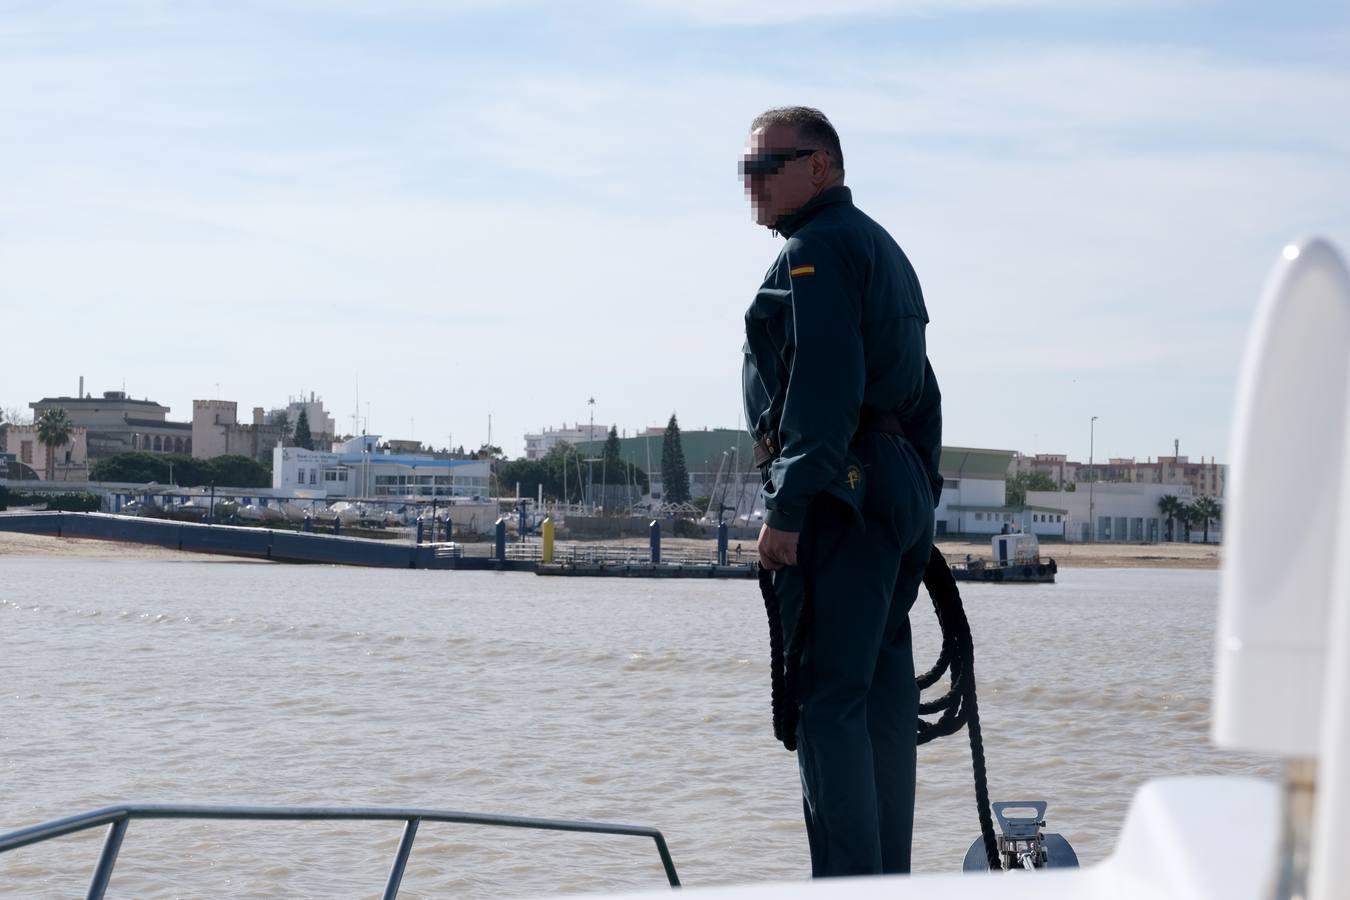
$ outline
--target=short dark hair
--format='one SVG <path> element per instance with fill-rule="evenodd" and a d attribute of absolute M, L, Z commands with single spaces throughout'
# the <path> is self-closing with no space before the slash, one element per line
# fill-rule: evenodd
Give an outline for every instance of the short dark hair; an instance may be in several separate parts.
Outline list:
<path fill-rule="evenodd" d="M 751 131 L 774 125 L 792 126 L 803 140 L 821 145 L 830 155 L 835 169 L 842 174 L 844 170 L 844 160 L 837 132 L 823 112 L 815 108 L 803 106 L 786 106 L 769 109 L 757 116 L 751 124 Z"/>

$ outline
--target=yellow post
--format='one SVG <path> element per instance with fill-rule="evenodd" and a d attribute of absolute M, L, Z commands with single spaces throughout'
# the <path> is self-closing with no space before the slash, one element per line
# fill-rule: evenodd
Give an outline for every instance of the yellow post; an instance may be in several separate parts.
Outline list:
<path fill-rule="evenodd" d="M 554 524 L 551 517 L 546 517 L 542 524 L 542 563 L 550 563 L 553 561 L 554 549 Z"/>

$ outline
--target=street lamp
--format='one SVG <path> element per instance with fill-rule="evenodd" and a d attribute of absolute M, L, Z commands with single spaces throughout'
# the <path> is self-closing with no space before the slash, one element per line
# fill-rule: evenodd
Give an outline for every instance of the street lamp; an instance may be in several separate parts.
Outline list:
<path fill-rule="evenodd" d="M 1095 469 L 1093 465 L 1093 458 L 1095 439 L 1095 422 L 1100 417 L 1092 416 L 1090 422 L 1090 446 L 1089 465 L 1091 480 L 1089 484 L 1089 521 L 1091 538 L 1094 543 L 1097 538 L 1097 531 L 1094 513 L 1094 501 Z"/>
<path fill-rule="evenodd" d="M 587 479 L 587 491 L 591 508 L 591 514 L 594 515 L 595 505 L 593 485 L 593 466 L 594 458 L 593 456 L 587 460 L 588 464 Z M 587 440 L 588 444 L 594 444 L 594 412 L 595 398 L 592 397 L 587 401 L 590 408 L 590 421 L 587 434 Z M 593 455 L 593 447 L 591 451 Z"/>

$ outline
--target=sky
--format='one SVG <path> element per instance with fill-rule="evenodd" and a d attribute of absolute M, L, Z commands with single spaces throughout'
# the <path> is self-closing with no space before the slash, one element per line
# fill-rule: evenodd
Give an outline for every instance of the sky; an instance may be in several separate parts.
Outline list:
<path fill-rule="evenodd" d="M 317 392 L 340 426 L 442 446 L 492 442 L 520 456 L 526 431 L 594 418 L 629 433 L 678 415 L 683 428 L 738 427 L 743 314 L 782 241 L 756 225 L 734 169 L 752 117 L 769 106 L 804 103 L 824 109 L 839 130 L 856 203 L 895 235 L 918 271 L 930 316 L 929 353 L 944 394 L 944 443 L 1024 451 L 1148 459 L 1173 452 L 1226 461 L 1235 379 L 1251 314 L 1284 243 L 1319 233 L 1350 249 L 1350 10 L 1343 3 L 1259 4 L 1149 0 L 629 0 L 570 4 L 475 0 L 350 0 L 54 2 L 0 0 L 0 408 L 24 410 L 39 397 L 122 389 L 172 407 L 171 419 L 190 419 L 192 399 L 238 400 L 241 412 Z"/>

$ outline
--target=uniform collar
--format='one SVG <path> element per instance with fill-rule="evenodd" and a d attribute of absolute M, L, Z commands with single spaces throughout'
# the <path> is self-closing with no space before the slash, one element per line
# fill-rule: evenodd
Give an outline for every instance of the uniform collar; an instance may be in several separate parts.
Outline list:
<path fill-rule="evenodd" d="M 840 185 L 822 192 L 814 197 L 796 212 L 783 217 L 773 226 L 773 230 L 785 237 L 790 237 L 812 219 L 822 209 L 831 205 L 852 203 L 851 189 L 846 186 Z"/>

